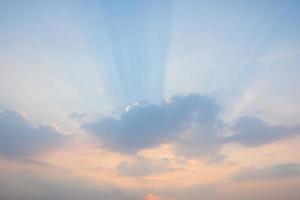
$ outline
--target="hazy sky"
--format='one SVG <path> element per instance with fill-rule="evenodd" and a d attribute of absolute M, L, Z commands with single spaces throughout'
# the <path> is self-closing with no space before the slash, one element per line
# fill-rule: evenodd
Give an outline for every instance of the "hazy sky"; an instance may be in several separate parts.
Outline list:
<path fill-rule="evenodd" d="M 48 0 L 43 1 L 0 0 L 0 200 L 50 200 L 54 199 L 71 200 L 127 200 L 234 200 L 238 199 L 249 200 L 299 200 L 300 194 L 300 134 L 300 1 L 290 1 L 212 1 L 190 0 L 95 0 L 88 1 Z"/>

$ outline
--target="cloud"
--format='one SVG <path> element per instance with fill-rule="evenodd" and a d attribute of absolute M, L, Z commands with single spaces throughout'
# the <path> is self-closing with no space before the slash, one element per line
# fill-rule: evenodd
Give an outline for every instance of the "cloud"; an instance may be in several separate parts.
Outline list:
<path fill-rule="evenodd" d="M 81 120 L 88 115 L 85 113 L 81 113 L 75 112 L 71 114 L 70 113 L 69 117 L 74 120 L 76 121 L 80 121 Z"/>
<path fill-rule="evenodd" d="M 70 177 L 66 175 L 60 177 L 56 177 L 42 176 L 32 172 L 11 174 L 5 174 L 2 172 L 0 172 L 1 179 L 0 180 L 0 199 L 7 200 L 17 199 L 28 200 L 53 200 L 57 199 L 62 200 L 97 200 L 101 199 L 110 200 L 138 200 L 142 199 L 142 195 L 137 191 L 132 190 L 128 191 L 113 186 L 105 185 L 101 185 L 94 182 L 79 178 Z"/>
<path fill-rule="evenodd" d="M 82 124 L 82 127 L 95 136 L 100 139 L 104 147 L 113 151 L 131 154 L 143 149 L 155 147 L 161 144 L 166 143 L 173 144 L 175 148 L 175 153 L 187 157 L 207 156 L 208 160 L 214 161 L 222 161 L 225 157 L 219 154 L 221 147 L 229 143 L 235 142 L 245 146 L 258 146 L 268 144 L 272 142 L 290 137 L 300 133 L 300 126 L 272 125 L 258 118 L 245 116 L 237 119 L 233 126 L 230 126 L 220 119 L 221 107 L 216 103 L 212 97 L 199 94 L 192 94 L 185 96 L 175 96 L 169 100 L 163 102 L 159 105 L 147 104 L 134 104 L 121 113 L 119 118 L 115 118 L 107 117 L 96 121 Z M 229 128 L 234 133 L 230 136 L 225 136 L 225 130 Z"/>
<path fill-rule="evenodd" d="M 158 195 L 154 194 L 150 192 L 150 193 L 147 194 L 144 198 L 144 200 L 170 200 L 164 197 L 162 197 Z"/>
<path fill-rule="evenodd" d="M 55 146 L 60 144 L 63 140 L 64 136 L 56 131 L 53 127 L 49 126 L 40 126 L 36 128 L 31 125 L 23 116 L 16 112 L 7 110 L 2 110 L 4 111 L 0 111 L 0 154 L 8 155 L 13 156 L 18 156 L 34 154 L 54 147 Z"/>
<path fill-rule="evenodd" d="M 199 157 L 208 156 L 207 159 L 213 162 L 222 161 L 224 156 L 219 155 L 219 151 L 223 143 L 223 137 L 218 130 L 221 128 L 219 122 L 214 122 L 207 124 L 198 124 L 194 125 L 180 134 L 179 137 L 174 140 L 175 152 L 180 155 L 187 157 Z"/>
<path fill-rule="evenodd" d="M 236 142 L 246 146 L 258 146 L 270 143 L 275 141 L 293 136 L 300 133 L 300 126 L 271 125 L 264 121 L 258 118 L 252 117 L 242 117 L 237 120 L 233 129 L 235 134 L 227 138 L 227 142 Z"/>
<path fill-rule="evenodd" d="M 243 181 L 252 180 L 264 180 L 282 178 L 289 177 L 300 176 L 300 165 L 296 163 L 283 163 L 285 164 L 280 164 L 267 167 L 258 169 L 255 168 L 246 170 L 240 172 L 236 175 L 234 177 L 235 180 Z"/>
<path fill-rule="evenodd" d="M 139 157 L 134 163 L 130 163 L 127 161 L 121 162 L 117 167 L 118 174 L 124 176 L 145 176 L 162 173 L 174 170 L 168 167 L 167 166 L 168 163 L 167 160 L 156 160 L 154 161 Z"/>
<path fill-rule="evenodd" d="M 169 197 L 166 199 L 175 200 L 187 200 L 185 199 L 192 200 L 199 200 L 199 196 L 204 197 L 206 197 L 204 199 L 208 200 L 225 199 L 223 195 L 218 194 L 218 189 L 219 189 L 217 184 L 194 184 L 196 185 L 192 185 L 184 187 L 172 187 L 166 188 L 162 190 L 154 191 L 154 192 L 159 194 L 165 197 Z"/>
<path fill-rule="evenodd" d="M 160 144 L 173 141 L 184 131 L 195 125 L 205 127 L 215 126 L 218 120 L 217 115 L 220 111 L 220 108 L 211 97 L 198 94 L 191 94 L 186 96 L 175 96 L 168 101 L 164 101 L 159 105 L 143 105 L 137 104 L 121 114 L 119 119 L 116 119 L 108 117 L 94 122 L 82 124 L 82 127 L 101 139 L 105 147 L 112 150 L 125 153 L 134 153 L 142 149 L 154 147 Z M 214 133 L 211 131 L 206 133 L 209 134 Z M 205 135 L 204 131 L 202 134 Z"/>
<path fill-rule="evenodd" d="M 41 168 L 55 168 L 54 166 L 45 162 L 40 161 L 38 160 L 26 157 L 18 156 L 11 156 L 8 158 L 13 159 L 17 160 L 15 161 L 21 162 L 25 164 L 33 165 Z"/>

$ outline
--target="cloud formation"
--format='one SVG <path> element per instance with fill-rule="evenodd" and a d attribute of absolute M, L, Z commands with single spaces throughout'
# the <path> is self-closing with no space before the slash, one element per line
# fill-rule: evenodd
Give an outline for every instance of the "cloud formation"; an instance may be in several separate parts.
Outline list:
<path fill-rule="evenodd" d="M 231 142 L 236 142 L 246 146 L 258 146 L 270 143 L 275 141 L 293 136 L 300 133 L 300 125 L 295 126 L 275 125 L 270 125 L 266 122 L 258 118 L 252 117 L 243 117 L 238 119 L 234 126 L 233 130 L 234 130 L 235 134 L 227 139 L 228 142 L 233 141 Z"/>
<path fill-rule="evenodd" d="M 19 174 L 11 175 L 4 174 L 0 172 L 1 177 L 0 184 L 0 199 L 7 200 L 17 199 L 28 200 L 53 200 L 57 199 L 62 200 L 97 200 L 101 199 L 110 200 L 138 200 L 142 199 L 142 195 L 135 191 L 126 191 L 119 188 L 113 186 L 103 185 L 98 185 L 97 183 L 84 179 L 64 176 L 62 177 L 53 177 L 41 176 L 36 173 L 29 172 L 25 174 Z"/>
<path fill-rule="evenodd" d="M 111 150 L 123 153 L 135 153 L 142 149 L 154 147 L 164 143 L 172 143 L 175 147 L 175 152 L 186 157 L 193 157 L 209 155 L 213 161 L 221 161 L 225 157 L 219 154 L 220 148 L 229 143 L 238 143 L 245 146 L 258 146 L 267 144 L 282 139 L 288 138 L 300 133 L 300 126 L 271 125 L 259 118 L 245 116 L 237 119 L 233 126 L 230 126 L 221 120 L 219 116 L 222 110 L 212 97 L 199 94 L 191 94 L 186 96 L 175 96 L 159 105 L 149 104 L 135 104 L 129 107 L 121 114 L 119 119 L 108 117 L 96 121 L 83 124 L 82 127 L 100 139 L 104 147 Z M 229 128 L 234 133 L 230 136 L 225 136 L 224 130 Z"/>
<path fill-rule="evenodd" d="M 108 117 L 94 122 L 82 124 L 82 127 L 90 131 L 94 135 L 100 137 L 105 147 L 115 151 L 130 153 L 134 153 L 141 149 L 153 147 L 166 142 L 171 142 L 181 134 L 182 132 L 195 125 L 205 127 L 215 126 L 218 120 L 217 115 L 220 111 L 220 108 L 211 97 L 198 94 L 191 94 L 186 96 L 175 96 L 169 100 L 163 102 L 159 105 L 136 105 L 121 114 L 120 118 L 116 119 Z M 206 132 L 207 134 L 211 134 L 212 132 Z"/>
<path fill-rule="evenodd" d="M 300 165 L 296 163 L 285 163 L 283 164 L 279 164 L 257 169 L 258 168 L 254 168 L 242 171 L 237 174 L 234 178 L 236 180 L 242 181 L 253 180 L 264 180 L 282 178 L 289 177 L 300 176 Z"/>
<path fill-rule="evenodd" d="M 64 136 L 56 131 L 53 127 L 49 126 L 40 126 L 36 128 L 31 125 L 23 116 L 16 112 L 7 110 L 0 111 L 0 154 L 12 156 L 18 156 L 34 154 L 51 148 L 62 143 Z"/>
<path fill-rule="evenodd" d="M 80 121 L 81 120 L 88 115 L 86 113 L 82 113 L 74 112 L 75 113 L 71 113 L 69 116 L 70 118 L 76 121 Z"/>
<path fill-rule="evenodd" d="M 168 161 L 163 159 L 154 161 L 143 158 L 138 158 L 134 163 L 130 163 L 127 161 L 121 162 L 117 167 L 118 174 L 124 176 L 146 176 L 154 174 L 164 173 L 165 172 L 171 171 L 174 170 L 168 167 L 167 168 Z"/>

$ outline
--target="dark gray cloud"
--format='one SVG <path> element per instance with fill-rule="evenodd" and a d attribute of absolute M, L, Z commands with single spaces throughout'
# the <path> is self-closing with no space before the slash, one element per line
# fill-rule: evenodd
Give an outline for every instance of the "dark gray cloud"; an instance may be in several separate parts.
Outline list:
<path fill-rule="evenodd" d="M 236 175 L 234 177 L 235 180 L 243 181 L 252 180 L 265 180 L 272 179 L 289 177 L 300 176 L 300 165 L 296 163 L 283 163 L 285 164 L 280 164 L 267 167 L 258 169 L 256 168 L 241 171 Z"/>
<path fill-rule="evenodd" d="M 217 116 L 220 111 L 220 108 L 211 97 L 198 94 L 193 94 L 186 96 L 175 96 L 168 101 L 163 102 L 159 105 L 136 105 L 121 114 L 120 119 L 116 119 L 108 117 L 94 122 L 82 124 L 83 127 L 102 139 L 104 146 L 110 149 L 121 152 L 129 153 L 133 153 L 141 149 L 153 147 L 163 143 L 172 141 L 179 136 L 181 132 L 195 125 L 205 127 L 214 127 L 217 123 L 218 119 Z M 216 133 L 211 131 L 206 134 L 214 134 Z"/>
<path fill-rule="evenodd" d="M 174 170 L 174 169 L 167 167 L 168 161 L 163 159 L 161 160 L 156 161 L 150 160 L 143 158 L 138 158 L 134 163 L 130 163 L 126 161 L 122 162 L 117 166 L 117 170 L 120 176 L 147 176 L 149 175 L 162 173 Z"/>
<path fill-rule="evenodd" d="M 227 138 L 227 142 L 236 142 L 246 146 L 258 146 L 270 143 L 275 141 L 293 136 L 300 133 L 300 126 L 271 125 L 264 121 L 258 118 L 252 117 L 243 117 L 238 119 L 233 129 L 235 133 L 232 137 Z"/>
<path fill-rule="evenodd" d="M 38 153 L 44 150 L 47 150 L 55 146 L 60 144 L 63 140 L 64 136 L 56 131 L 53 127 L 49 126 L 40 126 L 36 128 L 31 125 L 26 119 L 16 112 L 7 110 L 0 111 L 0 154 L 15 156 L 18 155 L 18 156 L 22 155 L 26 156 L 32 154 Z"/>

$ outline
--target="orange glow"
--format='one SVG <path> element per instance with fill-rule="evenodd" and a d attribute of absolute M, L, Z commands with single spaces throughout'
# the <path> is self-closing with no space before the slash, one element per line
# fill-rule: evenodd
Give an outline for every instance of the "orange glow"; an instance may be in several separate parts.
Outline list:
<path fill-rule="evenodd" d="M 163 199 L 160 197 L 150 192 L 151 193 L 149 193 L 145 196 L 144 200 L 166 200 L 164 199 Z"/>

